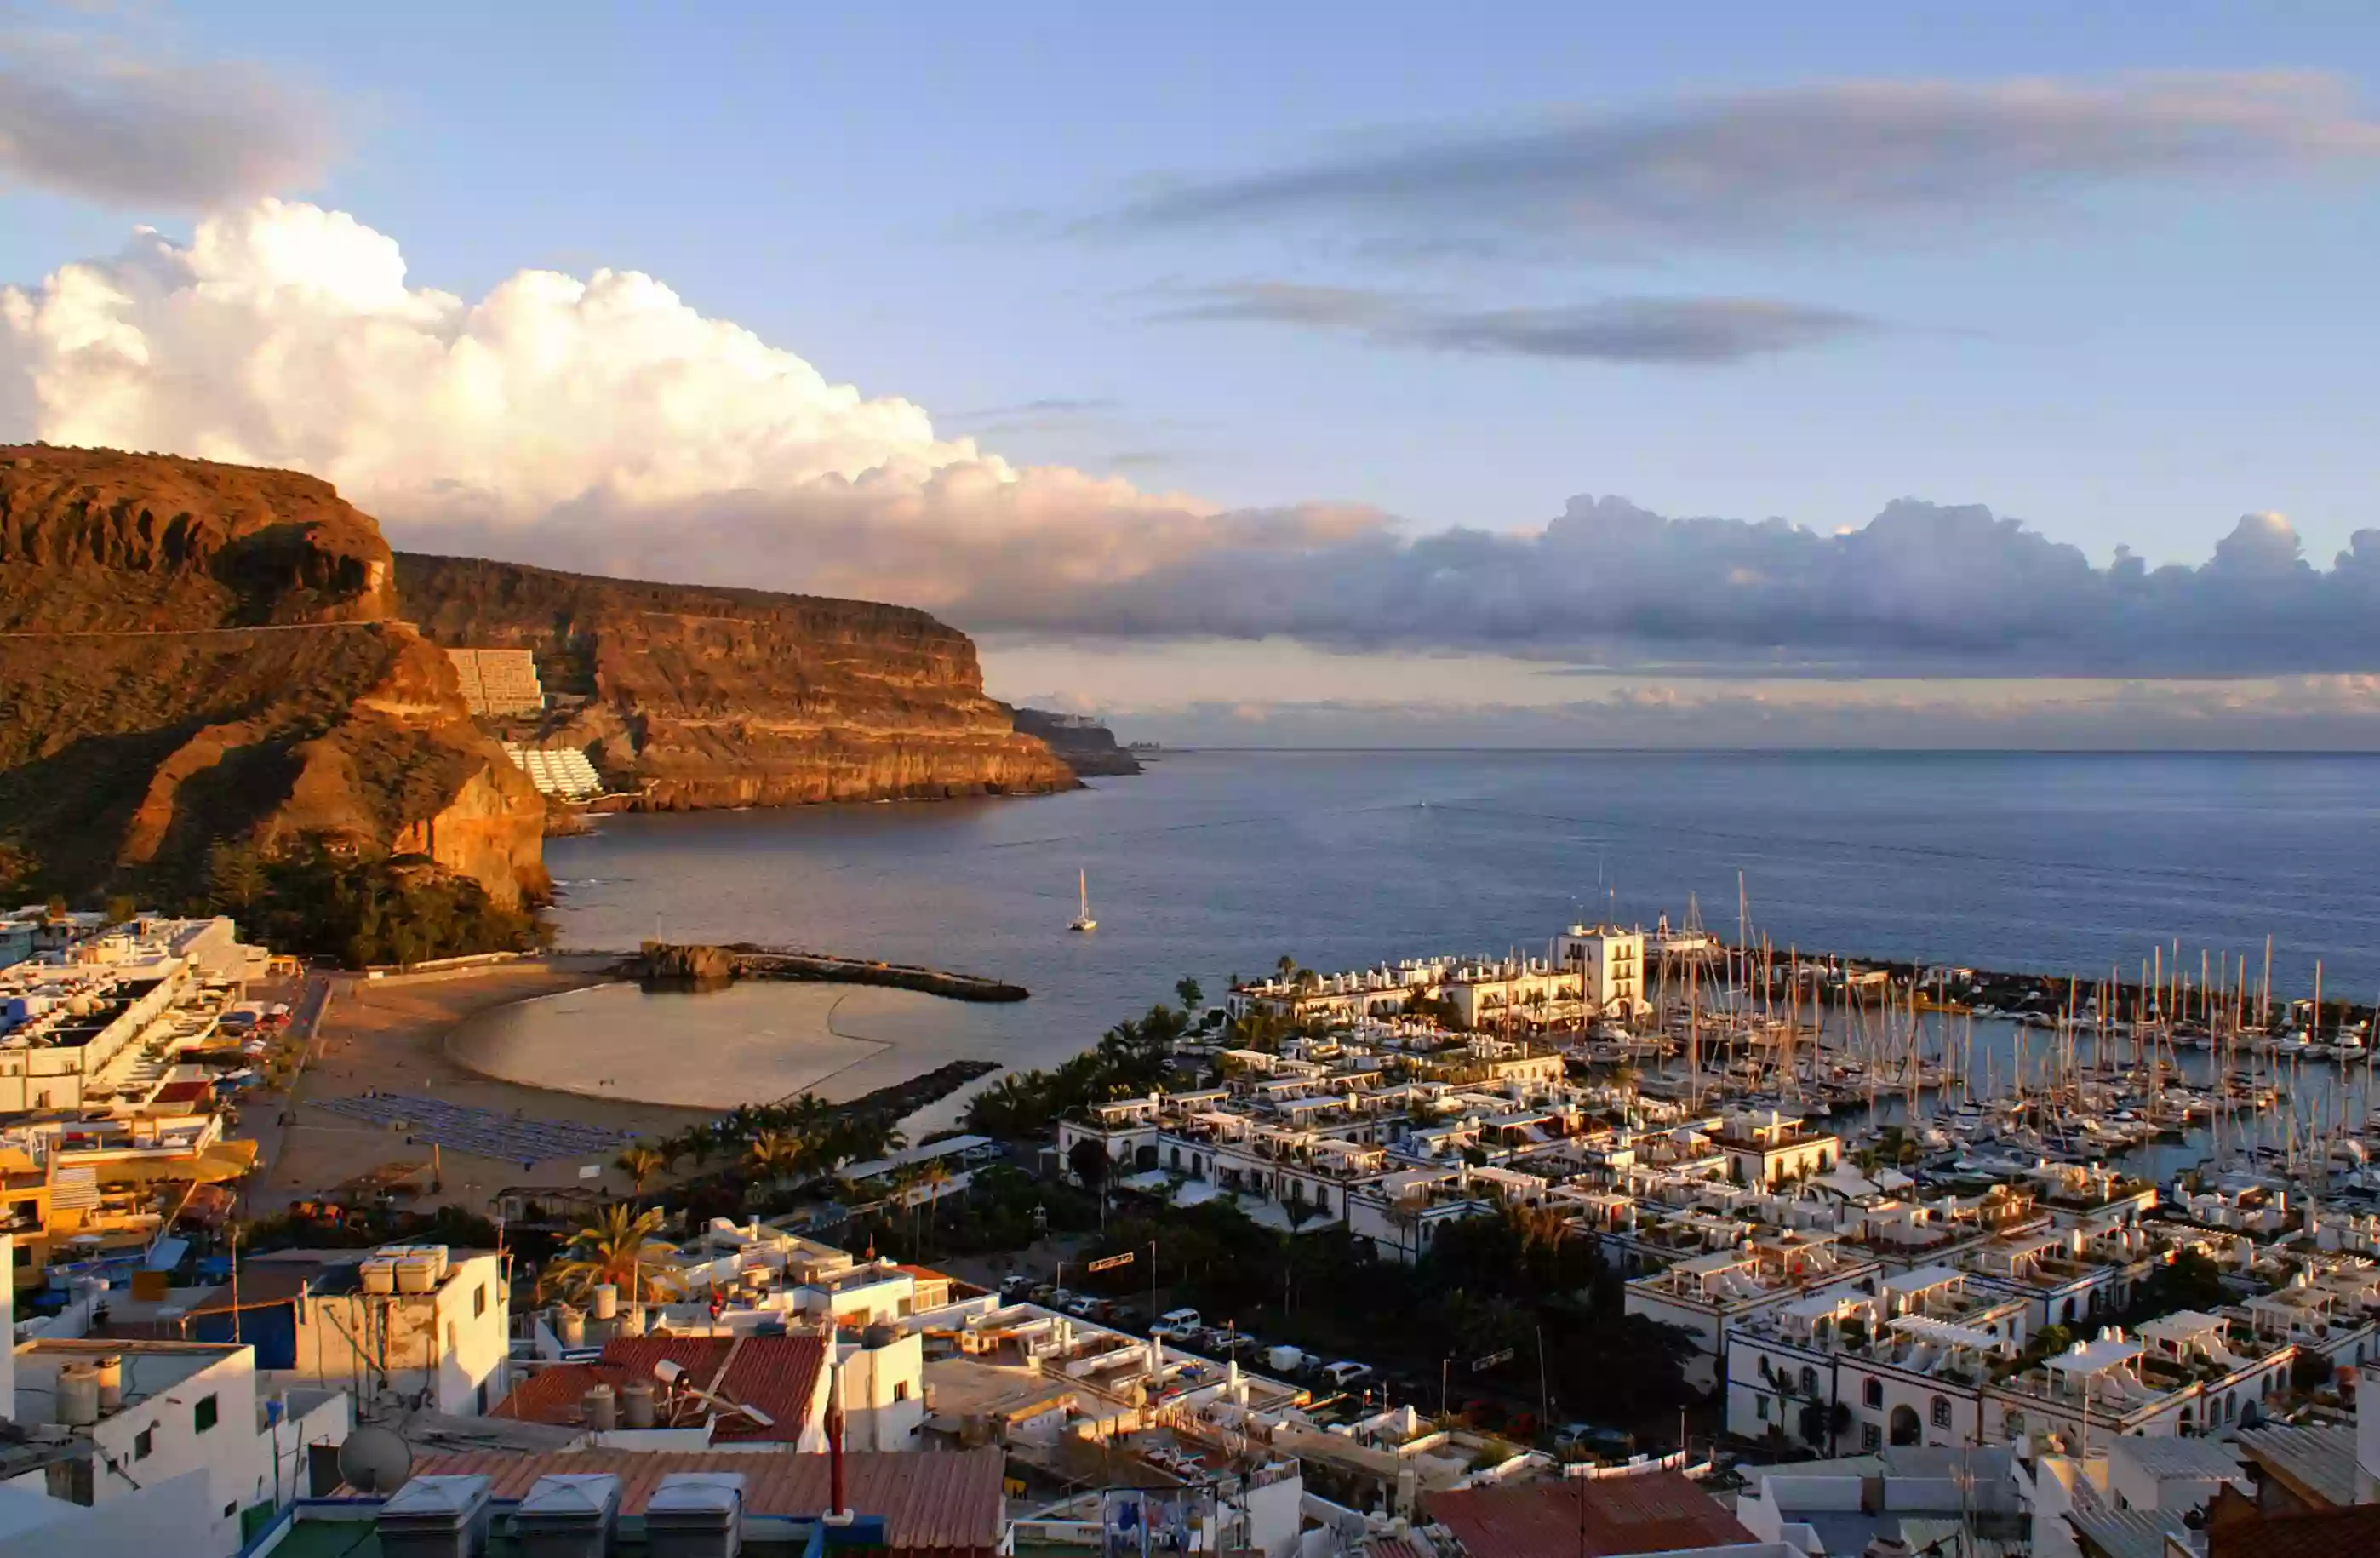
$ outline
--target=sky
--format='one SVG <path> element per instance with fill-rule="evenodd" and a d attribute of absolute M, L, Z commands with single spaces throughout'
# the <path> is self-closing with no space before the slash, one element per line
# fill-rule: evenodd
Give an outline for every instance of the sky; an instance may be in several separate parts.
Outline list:
<path fill-rule="evenodd" d="M 0 437 L 144 448 L 315 469 L 379 517 L 396 543 L 613 572 L 858 595 L 926 606 L 976 635 L 996 695 L 1109 712 L 1127 736 L 1228 744 L 2380 746 L 2380 527 L 2369 472 L 2380 331 L 2368 274 L 2380 244 L 2380 13 L 2367 5 L 1500 6 L 703 7 L 0 4 Z"/>

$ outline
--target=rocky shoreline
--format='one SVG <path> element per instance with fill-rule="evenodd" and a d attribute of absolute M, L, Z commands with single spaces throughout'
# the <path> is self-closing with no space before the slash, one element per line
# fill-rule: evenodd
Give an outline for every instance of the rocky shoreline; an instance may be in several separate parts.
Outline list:
<path fill-rule="evenodd" d="M 1019 985 L 964 973 L 747 943 L 717 945 L 651 943 L 617 961 L 614 972 L 636 980 L 716 983 L 743 978 L 890 986 L 965 1001 L 1003 1003 L 1026 1000 L 1030 992 Z"/>

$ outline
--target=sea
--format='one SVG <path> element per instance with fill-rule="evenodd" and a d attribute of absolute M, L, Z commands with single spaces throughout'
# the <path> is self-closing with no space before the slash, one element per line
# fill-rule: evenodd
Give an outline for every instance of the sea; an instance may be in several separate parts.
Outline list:
<path fill-rule="evenodd" d="M 646 938 L 778 944 L 963 970 L 1026 985 L 1032 998 L 1008 1007 L 938 1003 L 936 1053 L 970 1053 L 1014 1068 L 1053 1064 L 1195 978 L 1208 998 L 1286 957 L 1324 971 L 1434 953 L 1541 954 L 1572 920 L 1684 919 L 1787 947 L 2010 970 L 2133 977 L 2159 948 L 2194 976 L 2204 951 L 2261 980 L 2269 936 L 2275 993 L 2308 993 L 2319 961 L 2328 997 L 2380 999 L 2380 755 L 1549 751 L 1167 751 L 1143 773 L 1053 797 L 602 817 L 589 834 L 549 841 L 562 946 L 629 949 Z M 1074 934 L 1080 872 L 1098 930 Z"/>

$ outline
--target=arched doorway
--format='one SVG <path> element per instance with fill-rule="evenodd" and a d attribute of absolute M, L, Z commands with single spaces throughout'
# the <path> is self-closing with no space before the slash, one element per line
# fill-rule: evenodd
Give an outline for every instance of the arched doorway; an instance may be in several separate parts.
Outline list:
<path fill-rule="evenodd" d="M 1893 1407 L 1888 1417 L 1888 1441 L 1894 1446 L 1915 1445 L 1922 1442 L 1922 1429 L 1919 1417 L 1913 1407 L 1905 1403 Z"/>

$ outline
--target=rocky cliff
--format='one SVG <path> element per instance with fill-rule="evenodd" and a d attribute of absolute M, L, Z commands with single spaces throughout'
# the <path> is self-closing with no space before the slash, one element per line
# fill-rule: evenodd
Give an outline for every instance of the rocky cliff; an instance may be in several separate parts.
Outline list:
<path fill-rule="evenodd" d="M 1016 729 L 1042 740 L 1078 774 L 1089 776 L 1134 775 L 1144 772 L 1141 762 L 1117 742 L 1111 731 L 1098 720 L 1018 706 L 1012 711 Z"/>
<path fill-rule="evenodd" d="M 1016 733 L 1005 706 L 985 696 L 972 640 L 921 611 L 888 605 L 744 590 L 653 584 L 469 559 L 400 553 L 395 562 L 404 614 L 441 646 L 531 650 L 552 708 L 538 739 L 586 749 L 609 784 L 635 795 L 637 806 L 665 809 L 1041 792 L 1075 785 L 1075 773 L 1039 740 Z"/>
<path fill-rule="evenodd" d="M 278 848 L 309 838 L 335 846 L 426 854 L 508 903 L 542 893 L 542 804 L 532 786 L 469 718 L 447 657 L 398 618 L 393 558 L 375 524 L 315 478 L 175 457 L 35 446 L 0 448 L 0 875 L 62 891 L 188 882 L 217 839 Z"/>

